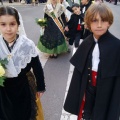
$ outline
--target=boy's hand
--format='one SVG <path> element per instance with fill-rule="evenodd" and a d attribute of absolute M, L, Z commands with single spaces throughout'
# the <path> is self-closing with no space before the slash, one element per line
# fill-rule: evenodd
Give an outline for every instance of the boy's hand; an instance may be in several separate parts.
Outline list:
<path fill-rule="evenodd" d="M 85 24 L 84 23 L 84 28 L 87 29 L 88 29 L 87 25 Z"/>
<path fill-rule="evenodd" d="M 69 31 L 69 29 L 67 25 L 65 28 L 65 31 Z"/>

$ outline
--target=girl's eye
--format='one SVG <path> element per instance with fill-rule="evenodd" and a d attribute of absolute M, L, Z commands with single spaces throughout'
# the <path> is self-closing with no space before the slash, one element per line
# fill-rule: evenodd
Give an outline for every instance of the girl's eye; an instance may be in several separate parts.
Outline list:
<path fill-rule="evenodd" d="M 12 26 L 17 25 L 14 23 L 9 24 Z"/>
<path fill-rule="evenodd" d="M 5 26 L 4 22 L 2 25 L 1 23 L 1 26 Z"/>

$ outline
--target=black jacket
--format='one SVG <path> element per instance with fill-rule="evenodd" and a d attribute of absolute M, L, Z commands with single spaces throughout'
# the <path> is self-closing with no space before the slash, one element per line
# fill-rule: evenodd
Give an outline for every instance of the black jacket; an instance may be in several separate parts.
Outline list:
<path fill-rule="evenodd" d="M 84 18 L 85 13 L 92 3 L 92 1 L 91 0 L 87 3 L 89 4 L 83 5 L 82 6 L 82 2 L 80 6 L 81 10 L 82 17 Z M 85 11 L 82 10 L 85 8 Z"/>
<path fill-rule="evenodd" d="M 66 25 L 68 26 L 69 30 L 69 31 L 64 34 L 67 36 L 68 37 L 70 37 L 73 36 L 71 37 L 75 36 L 76 32 L 77 32 L 77 28 L 79 20 L 80 18 L 81 24 L 83 22 L 83 18 L 82 17 L 80 13 L 80 15 L 72 14 L 70 19 L 67 23 Z M 68 35 L 66 35 L 66 34 L 67 34 Z"/>
<path fill-rule="evenodd" d="M 97 83 L 96 98 L 93 112 L 94 114 L 92 118 L 92 120 L 119 120 L 120 106 L 120 40 L 118 39 L 108 32 L 106 32 L 103 36 L 102 35 L 98 41 L 98 43 L 100 51 L 100 61 L 98 71 Z M 87 37 L 80 46 L 77 51 L 74 55 L 70 61 L 75 67 L 70 86 L 66 100 L 64 105 L 64 109 L 69 112 L 73 114 L 78 115 L 82 99 L 86 88 L 87 82 L 88 72 L 86 64 L 88 64 L 86 62 L 88 58 L 89 52 L 91 48 L 94 43 L 93 35 L 91 35 Z"/>

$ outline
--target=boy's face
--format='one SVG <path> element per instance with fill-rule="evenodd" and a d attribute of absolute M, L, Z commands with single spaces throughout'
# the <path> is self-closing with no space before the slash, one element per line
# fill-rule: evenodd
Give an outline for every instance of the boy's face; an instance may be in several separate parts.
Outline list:
<path fill-rule="evenodd" d="M 88 0 L 81 0 L 82 5 L 86 5 L 88 2 Z"/>
<path fill-rule="evenodd" d="M 103 21 L 98 13 L 96 16 L 92 21 L 90 25 L 91 31 L 92 31 L 95 38 L 97 39 L 101 38 L 99 37 L 104 34 L 104 32 L 105 34 L 108 29 L 110 25 L 108 21 Z"/>
<path fill-rule="evenodd" d="M 80 13 L 80 7 L 73 7 L 72 9 L 74 14 L 79 15 Z"/>

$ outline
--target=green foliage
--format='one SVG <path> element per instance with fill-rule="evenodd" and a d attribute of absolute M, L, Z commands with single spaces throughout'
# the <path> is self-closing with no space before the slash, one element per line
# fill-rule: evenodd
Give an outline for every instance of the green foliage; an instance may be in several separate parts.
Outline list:
<path fill-rule="evenodd" d="M 4 84 L 3 84 L 5 80 L 6 77 L 4 76 L 5 70 L 6 69 L 5 65 L 9 63 L 8 62 L 7 58 L 6 58 L 2 60 L 0 58 L 0 67 L 1 65 L 0 69 L 1 67 L 0 72 L 1 73 L 0 80 L 0 86 L 4 87 Z"/>
<path fill-rule="evenodd" d="M 47 19 L 42 18 L 44 19 L 40 19 L 36 18 L 35 20 L 37 24 L 41 26 L 42 27 L 47 26 Z"/>
<path fill-rule="evenodd" d="M 0 86 L 4 87 L 4 84 L 3 84 L 5 80 L 5 77 L 3 76 L 1 77 L 0 78 Z"/>
<path fill-rule="evenodd" d="M 5 65 L 9 63 L 8 62 L 7 58 L 6 58 L 3 60 L 0 59 L 0 62 L 1 66 L 4 66 L 2 67 L 6 69 Z"/>
<path fill-rule="evenodd" d="M 54 12 L 52 12 L 50 13 L 54 20 L 56 17 L 54 13 Z"/>

